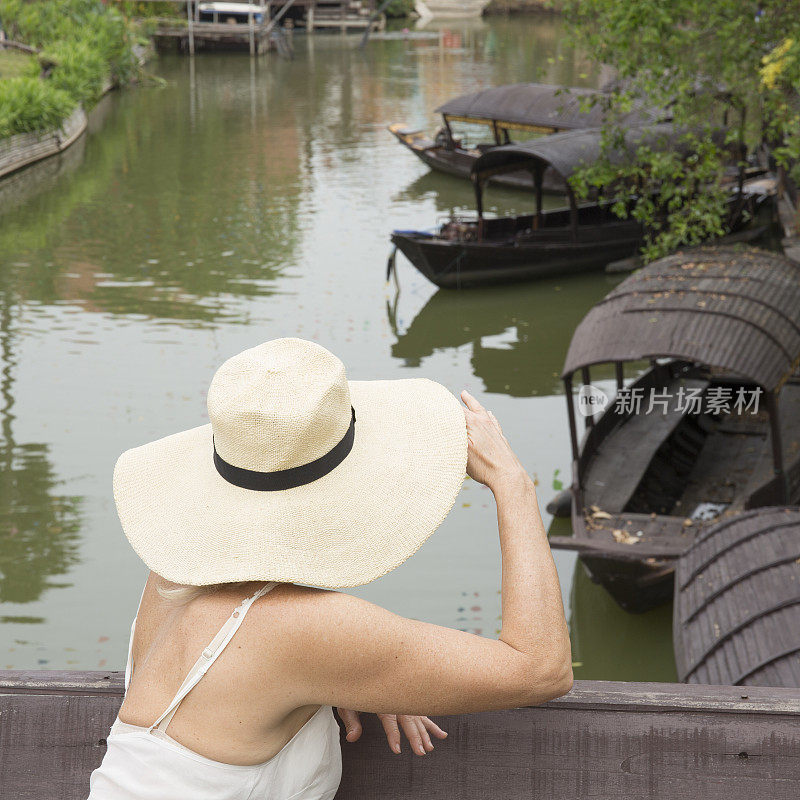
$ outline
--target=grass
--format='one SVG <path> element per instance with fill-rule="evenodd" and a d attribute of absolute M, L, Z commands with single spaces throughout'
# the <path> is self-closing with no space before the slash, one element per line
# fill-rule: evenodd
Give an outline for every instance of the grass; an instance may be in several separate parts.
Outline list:
<path fill-rule="evenodd" d="M 0 49 L 0 80 L 14 78 L 27 74 L 31 63 L 36 60 L 31 56 L 18 50 L 8 49 Z"/>

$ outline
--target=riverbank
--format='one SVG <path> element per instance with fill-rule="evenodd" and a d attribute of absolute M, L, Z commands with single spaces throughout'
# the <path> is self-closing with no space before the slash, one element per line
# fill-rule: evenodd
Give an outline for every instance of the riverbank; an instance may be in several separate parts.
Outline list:
<path fill-rule="evenodd" d="M 4 2 L 2 22 L 6 39 L 0 51 L 0 176 L 62 151 L 78 138 L 86 126 L 86 110 L 112 87 L 134 80 L 139 70 L 140 60 L 137 50 L 143 49 L 133 24 L 115 9 L 95 0 L 57 0 L 51 3 L 34 5 L 14 0 Z"/>

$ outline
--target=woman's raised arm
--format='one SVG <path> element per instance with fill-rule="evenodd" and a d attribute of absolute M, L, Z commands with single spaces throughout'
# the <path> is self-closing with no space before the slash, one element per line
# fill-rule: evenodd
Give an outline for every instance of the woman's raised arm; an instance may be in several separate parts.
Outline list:
<path fill-rule="evenodd" d="M 293 673 L 297 704 L 324 704 L 379 713 L 424 715 L 462 713 L 537 704 L 569 692 L 572 682 L 571 653 L 558 579 L 538 508 L 534 485 L 516 458 L 493 415 L 464 392 L 469 443 L 468 474 L 491 488 L 496 500 L 502 556 L 502 627 L 499 639 L 495 640 L 400 617 L 354 596 L 333 592 L 310 592 L 295 610 L 290 638 L 303 645 L 303 655 Z"/>

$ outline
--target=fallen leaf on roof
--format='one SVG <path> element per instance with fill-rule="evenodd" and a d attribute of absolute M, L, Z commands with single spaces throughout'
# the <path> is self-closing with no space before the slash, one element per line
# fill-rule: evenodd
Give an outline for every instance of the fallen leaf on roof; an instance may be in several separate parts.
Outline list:
<path fill-rule="evenodd" d="M 612 532 L 612 536 L 617 543 L 632 545 L 637 543 L 641 540 L 637 537 L 619 529 L 614 529 Z"/>

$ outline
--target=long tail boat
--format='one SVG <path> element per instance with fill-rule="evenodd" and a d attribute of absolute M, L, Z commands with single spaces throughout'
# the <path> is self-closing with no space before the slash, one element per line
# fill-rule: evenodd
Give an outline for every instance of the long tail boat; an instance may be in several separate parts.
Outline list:
<path fill-rule="evenodd" d="M 537 707 L 436 719 L 450 735 L 423 759 L 405 749 L 401 755 L 390 753 L 377 717 L 364 715 L 364 733 L 357 743 L 342 742 L 343 774 L 337 800 L 419 800 L 420 796 L 443 800 L 530 800 L 534 798 L 625 800 L 755 800 L 795 800 L 800 794 L 800 689 L 749 688 L 676 684 L 577 681 L 569 695 Z M 13 800 L 85 800 L 90 774 L 104 756 L 107 733 L 123 699 L 122 673 L 36 672 L 0 672 L 0 796 Z"/>
<path fill-rule="evenodd" d="M 390 125 L 388 129 L 399 142 L 432 169 L 469 180 L 474 162 L 484 153 L 495 147 L 549 134 L 600 127 L 608 115 L 607 105 L 611 97 L 606 93 L 586 88 L 566 87 L 535 83 L 520 83 L 485 89 L 454 98 L 434 110 L 442 116 L 442 126 L 431 136 L 401 122 Z M 634 110 L 619 115 L 619 124 L 626 127 L 636 127 L 670 119 L 668 113 L 639 105 Z M 531 172 L 524 170 L 492 176 L 492 182 L 512 188 L 532 189 L 534 184 Z M 565 194 L 564 178 L 553 170 L 546 170 L 543 179 L 543 192 L 551 194 Z M 466 124 L 484 132 L 485 138 L 480 141 L 468 142 L 469 136 L 459 132 Z"/>
<path fill-rule="evenodd" d="M 579 203 L 568 179 L 580 169 L 597 161 L 603 152 L 602 131 L 597 129 L 556 134 L 524 143 L 493 148 L 475 161 L 472 167 L 477 213 L 475 217 L 454 216 L 432 231 L 396 230 L 391 235 L 392 242 L 426 278 L 441 288 L 463 288 L 528 280 L 601 269 L 610 263 L 634 256 L 643 244 L 645 232 L 641 224 L 632 217 L 622 219 L 613 212 L 611 202 Z M 775 198 L 764 189 L 764 180 L 745 182 L 741 193 L 733 183 L 728 202 L 727 231 L 738 240 L 755 239 L 775 225 Z M 493 218 L 484 216 L 484 188 L 492 177 L 522 170 L 531 174 L 535 187 L 535 208 L 532 214 Z M 609 156 L 620 161 L 633 158 L 637 147 L 644 143 L 654 149 L 686 149 L 673 125 L 666 123 L 625 132 L 623 144 Z M 562 176 L 569 208 L 543 209 L 544 177 L 549 171 Z"/>
<path fill-rule="evenodd" d="M 572 536 L 551 537 L 551 548 L 576 550 L 590 574 L 628 611 L 644 611 L 672 597 L 675 562 L 709 526 L 752 508 L 799 502 L 800 486 L 800 265 L 778 254 L 752 249 L 709 247 L 682 252 L 654 262 L 624 280 L 588 313 L 573 334 L 562 375 L 566 394 L 573 462 L 571 493 Z M 591 369 L 597 378 L 616 378 L 616 396 L 612 399 L 592 385 Z M 624 364 L 639 368 L 638 378 L 625 384 Z M 579 441 L 577 415 L 583 414 L 587 429 Z M 575 378 L 580 386 L 577 411 L 573 396 Z"/>

